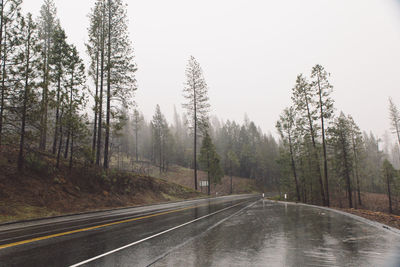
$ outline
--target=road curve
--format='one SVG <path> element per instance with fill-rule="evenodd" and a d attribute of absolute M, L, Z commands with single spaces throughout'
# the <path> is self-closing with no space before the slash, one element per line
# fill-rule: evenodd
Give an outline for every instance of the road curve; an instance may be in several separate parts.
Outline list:
<path fill-rule="evenodd" d="M 279 203 L 261 199 L 255 195 L 241 195 L 209 199 L 196 200 L 85 214 L 0 226 L 0 266 L 190 266 L 400 266 L 400 235 L 386 230 L 374 224 L 330 210 L 310 206 Z"/>

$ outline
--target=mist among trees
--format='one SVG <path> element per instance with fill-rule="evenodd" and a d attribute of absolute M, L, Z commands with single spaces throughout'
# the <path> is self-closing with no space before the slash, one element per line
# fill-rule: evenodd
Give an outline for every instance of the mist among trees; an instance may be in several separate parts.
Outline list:
<path fill-rule="evenodd" d="M 192 169 L 195 188 L 199 185 L 197 174 L 198 168 L 207 173 L 209 185 L 219 183 L 224 175 L 255 179 L 262 190 L 274 190 L 280 193 L 287 193 L 292 200 L 329 206 L 334 202 L 341 206 L 357 207 L 363 205 L 363 192 L 387 194 L 391 213 L 398 208 L 395 204 L 400 192 L 400 183 L 398 170 L 400 166 L 400 113 L 393 98 L 388 101 L 388 116 L 391 122 L 390 131 L 382 140 L 372 133 L 363 132 L 351 115 L 335 109 L 330 75 L 322 65 L 314 65 L 309 76 L 301 74 L 296 77 L 291 93 L 292 104 L 283 111 L 276 125 L 278 139 L 270 133 L 266 133 L 246 116 L 243 123 L 220 119 L 211 113 L 206 76 L 197 58 L 189 56 L 186 69 L 182 69 L 182 93 L 185 103 L 176 103 L 184 108 L 185 113 L 179 114 L 175 109 L 173 121 L 167 121 L 158 103 L 154 102 L 154 115 L 148 119 L 140 112 L 140 103 L 135 102 L 134 94 L 138 87 L 135 76 L 137 69 L 132 42 L 127 28 L 128 18 L 126 3 L 121 0 L 96 0 L 88 17 L 89 23 L 86 47 L 88 62 L 84 62 L 75 45 L 68 42 L 67 36 L 57 16 L 57 8 L 52 0 L 44 0 L 38 18 L 21 12 L 22 0 L 7 0 L 1 7 L 0 44 L 1 95 L 0 102 L 0 146 L 18 150 L 18 170 L 23 171 L 27 160 L 37 153 L 43 153 L 54 157 L 54 167 L 59 168 L 61 162 L 66 162 L 71 170 L 76 164 L 108 170 L 114 168 L 145 173 L 146 166 L 156 166 L 160 173 L 168 172 L 171 166 L 176 165 Z M 393 136 L 397 142 L 392 143 Z"/>

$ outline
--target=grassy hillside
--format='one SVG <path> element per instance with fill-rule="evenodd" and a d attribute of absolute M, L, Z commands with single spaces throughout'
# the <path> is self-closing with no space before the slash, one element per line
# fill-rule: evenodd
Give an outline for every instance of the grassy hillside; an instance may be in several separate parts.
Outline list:
<path fill-rule="evenodd" d="M 16 168 L 16 152 L 11 148 L 2 147 L 0 154 L 0 222 L 43 217 L 63 214 L 130 206 L 199 197 L 203 194 L 186 187 L 163 180 L 150 177 L 137 175 L 128 172 L 114 171 L 105 172 L 101 169 L 83 165 L 78 165 L 70 171 L 65 164 L 61 164 L 60 169 L 55 168 L 55 160 L 51 155 L 34 153 L 28 153 L 26 161 L 26 169 L 20 174 Z"/>
<path fill-rule="evenodd" d="M 193 170 L 179 166 L 171 166 L 168 172 L 160 174 L 159 169 L 155 167 L 150 167 L 150 175 L 154 177 L 160 178 L 170 182 L 176 183 L 189 188 L 194 188 Z M 249 193 L 260 192 L 260 190 L 253 179 L 249 179 L 237 177 L 233 177 L 233 194 Z M 218 192 L 218 195 L 226 195 L 230 193 L 230 177 L 224 176 L 221 181 L 221 184 L 211 185 L 211 194 L 214 195 Z M 207 180 L 207 174 L 202 171 L 198 171 L 198 181 Z M 207 188 L 202 188 L 202 192 L 207 193 Z"/>

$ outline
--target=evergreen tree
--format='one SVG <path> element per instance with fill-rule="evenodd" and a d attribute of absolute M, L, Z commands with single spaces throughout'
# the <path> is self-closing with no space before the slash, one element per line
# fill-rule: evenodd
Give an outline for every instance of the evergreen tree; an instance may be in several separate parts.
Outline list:
<path fill-rule="evenodd" d="M 134 74 L 137 70 L 133 60 L 133 51 L 131 42 L 129 38 L 126 5 L 120 0 L 107 0 L 106 7 L 106 33 L 107 59 L 105 67 L 107 71 L 106 118 L 105 133 L 104 156 L 104 168 L 108 170 L 109 164 L 109 148 L 111 116 L 118 114 L 119 110 L 115 108 L 111 113 L 111 101 L 117 102 L 121 103 L 123 107 L 127 107 L 133 104 L 133 94 L 136 89 L 136 82 Z"/>
<path fill-rule="evenodd" d="M 182 106 L 186 109 L 188 116 L 188 121 L 193 134 L 194 141 L 193 142 L 194 149 L 193 150 L 194 160 L 193 158 L 194 175 L 195 191 L 198 187 L 197 182 L 197 147 L 198 129 L 204 132 L 208 125 L 208 115 L 210 107 L 208 101 L 209 99 L 207 93 L 208 93 L 208 89 L 203 73 L 201 66 L 193 56 L 191 56 L 187 65 L 186 70 L 186 81 L 185 86 L 183 90 L 183 95 L 187 102 Z"/>
<path fill-rule="evenodd" d="M 293 138 L 295 134 L 295 121 L 294 108 L 290 107 L 285 109 L 280 117 L 280 120 L 278 121 L 276 126 L 279 132 L 284 143 L 288 145 L 289 149 L 291 165 L 292 170 L 295 183 L 296 190 L 297 200 L 300 201 L 300 192 L 297 173 L 295 160 Z"/>
<path fill-rule="evenodd" d="M 216 184 L 220 182 L 223 175 L 223 171 L 220 164 L 220 158 L 216 151 L 208 132 L 206 132 L 202 142 L 202 146 L 200 152 L 200 162 L 202 166 L 204 171 L 207 172 L 208 180 L 208 195 L 210 195 L 211 183 Z"/>
<path fill-rule="evenodd" d="M 105 72 L 106 38 L 106 4 L 105 0 L 97 0 L 94 7 L 89 15 L 90 23 L 89 30 L 88 28 L 89 41 L 86 45 L 90 60 L 89 74 L 94 81 L 96 87 L 94 112 L 95 114 L 93 138 L 92 149 L 92 153 L 95 154 L 95 159 L 96 165 L 100 166 L 101 156 L 102 135 L 103 127 L 103 98 L 104 86 Z"/>
<path fill-rule="evenodd" d="M 60 122 L 60 110 L 62 94 L 66 93 L 63 89 L 65 86 L 63 81 L 66 79 L 65 75 L 68 56 L 69 51 L 69 47 L 66 41 L 67 38 L 65 32 L 58 24 L 53 33 L 53 43 L 49 57 L 49 64 L 52 68 L 51 74 L 53 82 L 56 84 L 56 96 L 55 107 L 56 111 L 55 116 L 54 134 L 53 141 L 52 153 L 56 155 L 56 151 L 58 140 L 59 134 L 58 130 Z"/>
<path fill-rule="evenodd" d="M 398 144 L 400 147 L 400 113 L 397 107 L 391 98 L 389 98 L 389 103 L 390 121 L 391 127 L 393 131 L 396 135 L 397 137 Z"/>
<path fill-rule="evenodd" d="M 18 54 L 16 51 L 15 47 L 19 46 L 20 41 L 18 32 L 20 28 L 18 23 L 20 23 L 21 15 L 20 11 L 21 9 L 22 0 L 11 0 L 7 1 L 1 1 L 0 34 L 0 54 L 1 84 L 0 91 L 1 89 L 0 98 L 0 145 L 1 147 L 3 136 L 3 132 L 6 116 L 7 101 L 9 92 L 14 79 L 10 79 L 10 73 L 12 68 L 15 67 L 15 59 Z"/>
<path fill-rule="evenodd" d="M 135 108 L 133 115 L 133 128 L 135 136 L 135 156 L 137 163 L 139 159 L 138 147 L 139 147 L 138 135 L 144 121 L 144 119 L 143 115 L 139 113 L 140 112 L 136 109 Z"/>
<path fill-rule="evenodd" d="M 104 25 L 105 7 L 104 0 L 99 0 L 95 2 L 95 6 L 89 15 L 90 25 L 88 29 L 88 34 L 89 40 L 86 47 L 90 60 L 89 69 L 88 68 L 89 76 L 92 78 L 95 85 L 95 89 L 94 100 L 95 104 L 93 109 L 94 111 L 93 137 L 92 144 L 92 152 L 93 162 L 96 156 L 96 164 L 100 164 L 100 155 L 101 133 L 102 104 L 103 100 L 102 95 L 103 90 L 104 68 Z M 96 155 L 96 147 L 98 152 Z"/>
<path fill-rule="evenodd" d="M 389 213 L 393 213 L 392 201 L 391 186 L 393 182 L 395 174 L 395 171 L 391 163 L 386 159 L 385 159 L 383 163 L 383 175 L 386 183 L 387 189 L 387 190 Z"/>
<path fill-rule="evenodd" d="M 356 181 L 356 188 L 358 196 L 358 205 L 362 205 L 361 197 L 360 180 L 360 165 L 364 151 L 364 143 L 363 139 L 362 134 L 357 124 L 355 123 L 353 118 L 349 115 L 348 116 L 348 120 L 350 129 L 351 143 L 354 165 L 353 163 L 354 174 Z"/>
<path fill-rule="evenodd" d="M 227 152 L 227 157 L 229 169 L 230 179 L 230 194 L 233 194 L 233 177 L 234 169 L 238 167 L 239 165 L 239 161 L 237 156 L 235 152 L 231 150 L 229 150 L 228 154 Z"/>
<path fill-rule="evenodd" d="M 54 31 L 59 23 L 56 17 L 56 8 L 53 0 L 45 0 L 41 8 L 38 26 L 39 30 L 39 36 L 42 46 L 42 62 L 41 66 L 42 72 L 42 92 L 41 109 L 40 132 L 40 136 L 39 149 L 43 151 L 46 149 L 47 137 L 47 127 L 49 98 L 50 74 L 50 52 L 51 52 L 54 40 L 53 41 Z"/>
<path fill-rule="evenodd" d="M 26 18 L 21 18 L 19 27 L 20 47 L 20 53 L 17 58 L 21 61 L 15 63 L 18 63 L 16 71 L 22 74 L 21 78 L 16 84 L 15 88 L 21 92 L 17 101 L 21 104 L 21 108 L 16 110 L 21 114 L 20 142 L 19 143 L 18 170 L 21 171 L 24 165 L 24 154 L 26 131 L 26 127 L 28 112 L 32 103 L 32 91 L 35 87 L 36 70 L 38 59 L 38 53 L 36 25 L 33 21 L 31 14 L 27 14 Z"/>
<path fill-rule="evenodd" d="M 153 145 L 155 152 L 158 156 L 158 161 L 160 174 L 162 173 L 163 167 L 163 151 L 165 147 L 165 137 L 166 139 L 165 133 L 166 121 L 164 116 L 161 112 L 159 105 L 156 105 L 156 110 L 151 123 L 153 135 Z"/>
<path fill-rule="evenodd" d="M 310 137 L 312 142 L 312 154 L 314 162 L 313 163 L 318 180 L 320 189 L 320 194 L 323 205 L 328 204 L 326 203 L 325 192 L 321 172 L 317 147 L 317 136 L 316 132 L 318 128 L 315 122 L 317 118 L 317 110 L 312 107 L 315 106 L 315 101 L 313 97 L 313 92 L 310 86 L 305 78 L 302 74 L 298 75 L 296 80 L 296 84 L 292 91 L 292 100 L 294 104 L 296 110 L 299 114 L 299 118 L 297 124 L 306 135 Z"/>
<path fill-rule="evenodd" d="M 351 136 L 351 127 L 348 120 L 342 112 L 339 117 L 335 121 L 333 127 L 330 129 L 331 133 L 331 144 L 334 148 L 335 158 L 338 163 L 338 168 L 337 170 L 341 178 L 345 180 L 348 200 L 349 206 L 351 209 L 353 206 L 352 200 L 352 196 L 351 173 L 353 168 L 351 155 L 352 151 L 351 144 L 352 143 Z"/>
<path fill-rule="evenodd" d="M 319 116 L 321 121 L 321 131 L 323 151 L 324 165 L 324 171 L 325 193 L 326 205 L 329 206 L 330 204 L 329 192 L 328 173 L 327 153 L 326 148 L 326 140 L 325 135 L 326 125 L 326 121 L 331 119 L 333 115 L 333 105 L 334 101 L 330 96 L 333 87 L 329 84 L 328 77 L 329 75 L 322 66 L 317 64 L 312 70 L 311 77 L 314 80 L 311 82 L 311 86 L 318 97 L 317 106 L 320 112 Z"/>
<path fill-rule="evenodd" d="M 67 59 L 66 74 L 67 78 L 68 98 L 67 118 L 66 116 L 67 122 L 66 126 L 67 130 L 67 136 L 65 150 L 64 154 L 64 158 L 67 159 L 69 150 L 70 140 L 73 137 L 75 129 L 74 127 L 73 120 L 75 114 L 84 104 L 85 96 L 84 91 L 86 79 L 85 74 L 85 70 L 83 62 L 78 53 L 76 47 L 72 45 L 69 49 L 69 54 Z"/>

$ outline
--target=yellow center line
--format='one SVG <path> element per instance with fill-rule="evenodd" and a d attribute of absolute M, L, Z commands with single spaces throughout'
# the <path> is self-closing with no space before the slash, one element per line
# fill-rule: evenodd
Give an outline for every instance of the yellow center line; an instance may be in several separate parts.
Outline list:
<path fill-rule="evenodd" d="M 64 236 L 96 229 L 121 224 L 135 221 L 154 217 L 173 213 L 186 210 L 200 207 L 205 206 L 209 205 L 208 204 L 204 204 L 202 205 L 192 206 L 184 208 L 167 211 L 148 215 L 134 218 L 105 224 L 74 230 L 55 234 L 39 237 L 25 240 L 7 244 L 1 245 L 0 246 L 0 250 L 3 249 L 16 246 L 44 240 L 52 238 Z M 217 204 L 223 202 L 223 201 L 219 202 L 214 204 Z"/>

